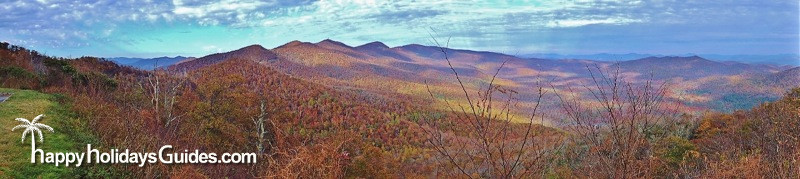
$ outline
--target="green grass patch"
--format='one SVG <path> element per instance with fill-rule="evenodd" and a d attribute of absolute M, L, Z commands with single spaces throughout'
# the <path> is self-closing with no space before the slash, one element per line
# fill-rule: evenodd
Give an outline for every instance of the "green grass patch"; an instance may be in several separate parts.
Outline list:
<path fill-rule="evenodd" d="M 57 167 L 52 164 L 44 164 L 38 163 L 34 164 L 30 163 L 31 142 L 28 136 L 21 142 L 22 130 L 10 131 L 13 127 L 22 123 L 14 120 L 17 118 L 25 118 L 29 120 L 42 113 L 47 116 L 39 122 L 53 127 L 56 132 L 43 131 L 44 141 L 40 142 L 36 138 L 36 147 L 47 152 L 84 152 L 87 143 L 96 144 L 97 140 L 86 126 L 85 120 L 81 120 L 69 110 L 69 99 L 60 95 L 55 95 L 40 93 L 35 91 L 0 88 L 0 93 L 8 92 L 14 94 L 7 101 L 0 103 L 0 137 L 0 153 L 0 178 L 66 178 L 99 177 L 108 176 L 111 167 L 94 165 L 88 166 L 83 165 L 78 168 L 73 166 L 67 167 L 61 165 Z"/>

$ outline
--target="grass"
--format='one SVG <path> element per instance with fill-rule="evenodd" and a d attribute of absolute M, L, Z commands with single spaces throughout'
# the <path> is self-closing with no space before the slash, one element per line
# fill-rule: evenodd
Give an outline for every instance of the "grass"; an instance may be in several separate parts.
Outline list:
<path fill-rule="evenodd" d="M 75 178 L 98 175 L 108 171 L 104 169 L 109 167 L 96 166 L 66 167 L 62 165 L 57 167 L 53 164 L 30 163 L 30 135 L 21 143 L 22 130 L 10 131 L 13 127 L 21 123 L 13 119 L 18 118 L 25 118 L 31 120 L 40 113 L 47 116 L 39 122 L 53 127 L 56 132 L 43 131 L 44 142 L 37 142 L 36 147 L 47 152 L 85 152 L 85 144 L 97 141 L 87 129 L 85 123 L 78 119 L 75 114 L 69 111 L 68 102 L 61 103 L 57 101 L 69 101 L 62 96 L 40 93 L 35 91 L 0 88 L 0 93 L 13 93 L 12 97 L 0 104 L 0 153 L 0 178 Z"/>

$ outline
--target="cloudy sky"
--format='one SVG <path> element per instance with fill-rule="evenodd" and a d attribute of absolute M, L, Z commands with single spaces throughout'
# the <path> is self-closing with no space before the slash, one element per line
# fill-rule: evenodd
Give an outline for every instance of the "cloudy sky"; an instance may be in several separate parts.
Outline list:
<path fill-rule="evenodd" d="M 498 1 L 434 0 L 402 1 L 294 1 L 223 0 L 216 2 L 201 0 L 4 0 L 0 3 L 0 40 L 30 48 L 51 55 L 75 57 L 85 55 L 106 57 L 125 56 L 130 57 L 183 56 L 200 56 L 211 53 L 228 51 L 252 44 L 260 44 L 270 49 L 293 40 L 316 42 L 328 38 L 354 46 L 373 41 L 381 41 L 392 47 L 414 43 L 428 45 L 431 29 L 435 29 L 438 38 L 452 37 L 451 47 L 518 54 L 535 53 L 588 54 L 596 53 L 707 54 L 798 54 L 800 35 L 798 20 L 800 6 L 796 0 L 751 0 L 647 1 L 586 1 L 582 0 L 502 2 Z"/>

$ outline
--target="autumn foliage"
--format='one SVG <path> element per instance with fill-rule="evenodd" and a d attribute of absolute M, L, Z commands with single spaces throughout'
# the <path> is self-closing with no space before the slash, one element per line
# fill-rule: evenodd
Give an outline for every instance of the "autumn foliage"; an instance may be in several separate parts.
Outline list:
<path fill-rule="evenodd" d="M 185 64 L 183 68 L 174 68 L 140 71 L 98 58 L 84 57 L 73 59 L 51 57 L 3 42 L 0 46 L 0 87 L 30 89 L 62 95 L 81 122 L 74 124 L 94 129 L 90 134 L 101 148 L 126 148 L 139 151 L 152 151 L 163 145 L 172 145 L 176 148 L 214 152 L 252 152 L 258 155 L 257 164 L 148 165 L 144 167 L 129 165 L 111 165 L 112 171 L 96 174 L 104 177 L 237 178 L 419 178 L 441 177 L 466 178 L 735 178 L 797 178 L 800 174 L 800 88 L 795 88 L 776 101 L 764 103 L 752 109 L 727 114 L 711 112 L 700 114 L 682 110 L 685 106 L 668 97 L 672 84 L 655 80 L 644 83 L 631 83 L 621 74 L 609 69 L 589 68 L 586 73 L 598 75 L 579 89 L 567 90 L 554 83 L 543 82 L 536 88 L 520 89 L 495 83 L 490 75 L 484 80 L 491 81 L 480 89 L 470 89 L 458 80 L 464 99 L 443 98 L 435 88 L 428 88 L 428 96 L 420 98 L 337 88 L 284 73 L 264 64 L 276 59 L 254 60 L 245 52 L 229 59 Z M 519 100 L 554 103 L 557 108 L 542 109 L 537 106 L 516 105 Z M 511 122 L 511 115 L 519 111 L 528 111 L 526 122 Z M 444 101 L 448 111 L 434 105 L 436 101 Z M 313 53 L 297 54 L 296 58 L 312 58 Z M 545 119 L 561 123 L 544 126 Z M 520 90 L 537 96 L 518 95 Z M 589 101 L 572 95 L 590 96 Z M 457 67 L 450 66 L 455 75 L 459 72 Z M 314 76 L 323 76 L 328 72 L 319 72 Z M 272 57 L 286 56 L 286 51 Z"/>

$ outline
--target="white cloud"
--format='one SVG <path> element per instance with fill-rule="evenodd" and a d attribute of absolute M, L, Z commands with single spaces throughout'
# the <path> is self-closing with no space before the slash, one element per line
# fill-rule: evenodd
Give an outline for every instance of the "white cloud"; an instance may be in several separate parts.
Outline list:
<path fill-rule="evenodd" d="M 622 18 L 616 17 L 618 18 L 595 19 L 575 19 L 557 20 L 551 21 L 546 24 L 547 27 L 576 27 L 588 25 L 599 24 L 603 24 L 622 25 L 632 23 L 642 22 L 642 20 L 636 19 Z"/>
<path fill-rule="evenodd" d="M 755 27 L 782 27 L 788 17 L 797 17 L 797 1 L 779 2 L 737 1 L 724 4 L 696 1 L 683 3 L 638 1 L 488 1 L 426 0 L 407 1 L 343 0 L 299 1 L 224 0 L 213 2 L 202 0 L 144 1 L 50 0 L 0 0 L 0 9 L 6 10 L 0 16 L 0 38 L 15 40 L 19 43 L 42 46 L 55 43 L 60 46 L 81 45 L 101 41 L 103 37 L 124 36 L 126 29 L 122 26 L 110 32 L 106 27 L 123 24 L 157 31 L 172 28 L 178 24 L 187 25 L 221 26 L 236 29 L 248 29 L 265 34 L 255 38 L 293 38 L 301 40 L 309 38 L 332 38 L 359 42 L 381 40 L 396 44 L 425 42 L 428 27 L 440 29 L 443 35 L 453 36 L 457 39 L 469 39 L 463 44 L 481 44 L 487 40 L 539 33 L 549 29 L 575 29 L 592 24 L 623 25 L 656 23 L 667 24 L 716 23 L 743 24 Z M 61 41 L 77 41 L 71 43 Z"/>
<path fill-rule="evenodd" d="M 177 15 L 187 15 L 191 17 L 195 17 L 202 18 L 216 12 L 242 12 L 251 11 L 257 9 L 262 6 L 268 5 L 270 4 L 262 1 L 244 0 L 226 0 L 218 2 L 213 2 L 201 5 L 195 6 L 188 6 L 181 0 L 173 0 L 173 4 L 175 7 L 173 13 Z"/>
<path fill-rule="evenodd" d="M 208 46 L 203 46 L 202 48 L 204 52 L 211 53 L 221 53 L 223 51 L 222 48 L 218 47 L 214 45 L 206 45 Z"/>

